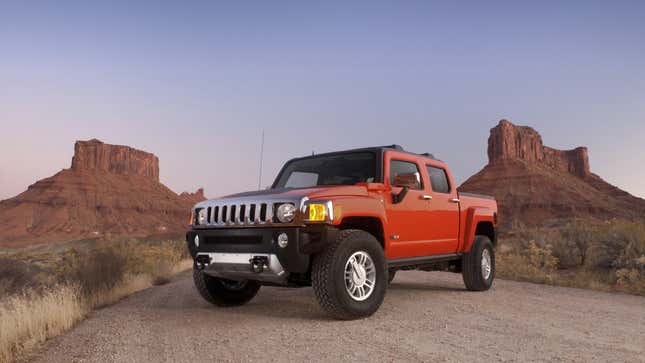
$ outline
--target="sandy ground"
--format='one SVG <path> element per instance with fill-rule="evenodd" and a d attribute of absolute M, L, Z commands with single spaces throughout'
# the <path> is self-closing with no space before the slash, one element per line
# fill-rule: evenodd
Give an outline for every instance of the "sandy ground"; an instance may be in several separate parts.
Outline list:
<path fill-rule="evenodd" d="M 115 305 L 96 312 L 69 333 L 49 342 L 35 359 L 41 362 L 123 362 L 288 361 L 439 361 L 570 361 L 645 362 L 645 298 L 633 296 L 498 280 L 489 292 L 466 292 L 459 275 L 411 271 L 398 273 L 380 310 L 369 319 L 347 322 L 330 320 L 317 306 L 311 289 L 263 288 L 249 305 L 233 308 L 215 308 L 201 299 L 193 288 L 191 274 L 183 273 L 166 285 L 143 291 L 127 298 Z"/>

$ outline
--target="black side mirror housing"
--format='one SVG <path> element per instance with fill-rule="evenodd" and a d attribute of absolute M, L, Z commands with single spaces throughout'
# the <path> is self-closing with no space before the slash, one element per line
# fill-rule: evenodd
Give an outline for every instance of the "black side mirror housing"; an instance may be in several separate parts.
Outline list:
<path fill-rule="evenodd" d="M 393 204 L 397 204 L 401 202 L 404 199 L 408 192 L 409 188 L 406 186 L 402 188 L 402 189 L 398 194 L 392 193 L 392 202 Z"/>

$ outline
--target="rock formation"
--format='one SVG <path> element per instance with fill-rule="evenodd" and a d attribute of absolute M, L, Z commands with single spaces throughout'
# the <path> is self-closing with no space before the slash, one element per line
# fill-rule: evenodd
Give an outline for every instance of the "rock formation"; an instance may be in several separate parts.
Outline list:
<path fill-rule="evenodd" d="M 585 177 L 590 175 L 588 156 L 588 151 L 586 147 L 581 147 L 571 150 L 563 151 L 544 146 L 540 134 L 532 128 L 525 126 L 516 126 L 506 120 L 501 120 L 498 126 L 492 129 L 490 134 L 488 151 L 489 161 L 492 163 L 507 159 L 519 159 L 531 163 L 544 165 L 556 170 L 573 174 L 581 177 Z"/>
<path fill-rule="evenodd" d="M 590 171 L 587 147 L 581 147 L 564 151 L 544 146 L 540 134 L 532 128 L 524 126 L 517 126 L 506 120 L 501 120 L 497 126 L 491 129 L 488 144 L 489 164 L 461 185 L 459 191 L 494 195 L 498 201 L 500 209 L 500 217 L 503 227 L 542 225 L 558 225 L 575 218 L 590 219 L 601 221 L 613 218 L 632 219 L 642 219 L 645 212 L 645 200 L 633 196 L 608 183 Z"/>
<path fill-rule="evenodd" d="M 204 194 L 204 190 L 203 188 L 199 188 L 196 192 L 193 193 L 183 192 L 179 195 L 180 198 L 190 203 L 195 204 L 199 202 L 207 199 Z"/>
<path fill-rule="evenodd" d="M 159 161 L 155 155 L 125 146 L 105 144 L 97 140 L 76 142 L 71 169 L 65 169 L 51 177 L 38 181 L 18 196 L 0 202 L 0 247 L 18 247 L 32 244 L 90 238 L 117 236 L 144 237 L 154 235 L 181 235 L 186 230 L 190 209 L 193 204 L 205 199 L 202 188 L 195 193 L 184 193 L 178 195 L 159 182 Z"/>
<path fill-rule="evenodd" d="M 96 139 L 86 141 L 77 141 L 75 144 L 75 152 L 72 161 L 71 170 L 94 170 L 124 175 L 140 176 L 159 182 L 159 160 L 155 155 L 126 146 L 106 144 Z"/>

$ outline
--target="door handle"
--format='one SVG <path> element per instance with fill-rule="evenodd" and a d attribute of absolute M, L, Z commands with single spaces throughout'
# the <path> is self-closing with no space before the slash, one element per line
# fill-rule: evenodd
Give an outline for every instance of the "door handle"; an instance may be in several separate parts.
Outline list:
<path fill-rule="evenodd" d="M 430 195 L 422 195 L 421 194 L 420 199 L 427 200 L 431 200 L 432 198 L 432 196 Z"/>
<path fill-rule="evenodd" d="M 458 198 L 453 198 L 449 200 L 454 203 L 459 203 L 460 201 L 460 199 Z"/>

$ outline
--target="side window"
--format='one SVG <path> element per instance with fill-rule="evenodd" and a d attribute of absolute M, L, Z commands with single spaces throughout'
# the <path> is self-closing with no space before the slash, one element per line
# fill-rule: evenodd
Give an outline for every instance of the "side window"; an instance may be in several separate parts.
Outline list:
<path fill-rule="evenodd" d="M 429 175 L 432 189 L 434 192 L 445 193 L 450 193 L 450 186 L 448 180 L 447 175 L 444 169 L 431 166 L 427 166 L 427 170 Z"/>
<path fill-rule="evenodd" d="M 390 182 L 392 186 L 407 187 L 411 189 L 421 189 L 423 188 L 419 169 L 415 163 L 398 160 L 392 160 L 390 164 Z"/>

